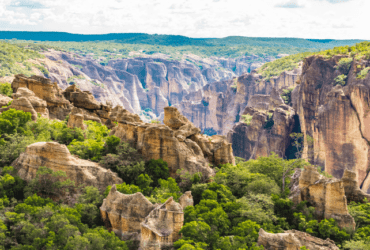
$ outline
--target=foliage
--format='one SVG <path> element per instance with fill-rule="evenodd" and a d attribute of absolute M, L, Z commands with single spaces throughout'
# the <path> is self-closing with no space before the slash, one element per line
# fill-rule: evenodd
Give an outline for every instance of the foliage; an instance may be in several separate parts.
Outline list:
<path fill-rule="evenodd" d="M 163 203 L 169 198 L 172 196 L 175 201 L 178 201 L 181 195 L 181 192 L 179 187 L 174 179 L 170 177 L 166 180 L 160 179 L 158 180 L 159 184 L 159 187 L 155 188 L 150 198 L 148 199 L 153 203 Z"/>
<path fill-rule="evenodd" d="M 13 91 L 11 87 L 11 84 L 9 83 L 0 83 L 0 94 L 10 97 L 12 97 Z"/>
<path fill-rule="evenodd" d="M 282 99 L 284 100 L 285 104 L 290 105 L 291 105 L 291 95 L 294 89 L 294 87 L 290 87 L 292 88 L 284 89 L 283 88 L 283 93 L 281 95 Z"/>
<path fill-rule="evenodd" d="M 144 173 L 145 167 L 145 163 L 142 158 L 141 154 L 137 152 L 137 150 L 131 147 L 127 142 L 121 141 L 117 147 L 117 154 L 109 154 L 103 157 L 99 163 L 104 167 L 118 173 L 119 177 L 121 177 L 123 181 L 129 184 L 134 183 L 140 174 Z"/>
<path fill-rule="evenodd" d="M 341 58 L 339 61 L 337 66 L 335 67 L 339 70 L 346 73 L 347 74 L 350 68 L 351 64 L 353 60 L 353 58 L 351 57 L 347 58 Z"/>
<path fill-rule="evenodd" d="M 73 154 L 78 156 L 83 159 L 90 159 L 93 161 L 98 161 L 101 159 L 104 149 L 104 141 L 99 141 L 91 139 L 87 139 L 82 142 L 81 141 L 73 140 L 68 147 L 69 151 Z"/>
<path fill-rule="evenodd" d="M 334 80 L 333 84 L 336 85 L 341 84 L 339 85 L 344 86 L 346 83 L 346 81 L 345 81 L 347 77 L 346 75 L 342 74 L 343 75 L 338 75 Z"/>
<path fill-rule="evenodd" d="M 365 79 L 365 78 L 367 75 L 370 69 L 370 67 L 367 67 L 363 69 L 358 73 L 356 78 L 359 79 Z"/>
<path fill-rule="evenodd" d="M 159 179 L 167 179 L 169 176 L 169 171 L 167 162 L 166 162 L 161 159 L 156 160 L 152 159 L 145 163 L 145 171 L 153 181 L 153 186 L 156 187 L 159 185 Z"/>
<path fill-rule="evenodd" d="M 252 115 L 246 114 L 247 115 L 242 115 L 241 118 L 243 119 L 241 119 L 243 123 L 247 123 L 245 124 L 250 125 L 251 122 L 253 117 Z"/>
<path fill-rule="evenodd" d="M 23 110 L 20 110 L 10 109 L 0 114 L 0 134 L 14 134 L 19 133 L 21 134 L 25 132 L 25 126 L 27 122 L 31 120 L 31 113 L 22 111 Z"/>

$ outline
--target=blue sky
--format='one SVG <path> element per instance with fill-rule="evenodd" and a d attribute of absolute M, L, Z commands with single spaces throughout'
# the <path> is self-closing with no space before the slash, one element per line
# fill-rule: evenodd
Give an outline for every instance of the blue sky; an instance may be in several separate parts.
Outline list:
<path fill-rule="evenodd" d="M 0 30 L 35 31 L 59 31 L 86 34 L 123 33 L 130 32 L 155 34 L 174 34 L 192 37 L 223 37 L 235 35 L 239 36 L 262 37 L 290 37 L 332 39 L 370 39 L 367 16 L 370 9 L 370 0 L 364 0 L 104 0 L 0 0 Z"/>

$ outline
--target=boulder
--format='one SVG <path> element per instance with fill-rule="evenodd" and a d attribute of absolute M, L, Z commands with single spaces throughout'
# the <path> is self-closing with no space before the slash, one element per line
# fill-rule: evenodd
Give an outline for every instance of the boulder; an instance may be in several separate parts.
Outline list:
<path fill-rule="evenodd" d="M 37 113 L 30 102 L 26 97 L 20 97 L 20 98 L 13 100 L 12 104 L 11 105 L 7 107 L 7 109 L 11 109 L 22 110 L 22 111 L 31 113 L 31 117 L 33 121 L 36 121 L 37 119 Z"/>
<path fill-rule="evenodd" d="M 265 250 L 282 250 L 280 249 L 289 250 L 300 250 L 303 245 L 306 249 L 325 250 L 339 250 L 339 249 L 332 240 L 328 239 L 324 240 L 319 238 L 314 237 L 307 233 L 294 230 L 288 230 L 283 233 L 279 233 L 275 234 L 266 232 L 261 228 L 259 232 L 258 243 L 259 246 L 263 246 Z"/>
<path fill-rule="evenodd" d="M 141 225 L 140 225 L 155 207 L 143 194 L 139 192 L 134 194 L 129 195 L 118 192 L 115 185 L 113 185 L 108 195 L 104 200 L 102 205 L 100 208 L 101 215 L 107 229 L 112 230 L 119 236 L 123 239 L 133 238 L 140 239 Z"/>
<path fill-rule="evenodd" d="M 100 110 L 101 108 L 101 103 L 97 102 L 91 92 L 87 91 L 82 91 L 74 85 L 72 85 L 67 88 L 62 93 L 66 99 L 70 101 L 74 106 L 90 110 Z"/>
<path fill-rule="evenodd" d="M 175 241 L 177 241 L 181 236 L 179 232 L 184 222 L 184 216 L 183 209 L 180 204 L 175 202 L 171 196 L 164 204 L 160 205 L 153 209 L 141 224 L 141 239 L 140 246 L 142 250 L 160 250 L 166 247 L 171 247 Z"/>
<path fill-rule="evenodd" d="M 38 142 L 28 146 L 24 152 L 12 163 L 12 166 L 18 170 L 18 175 L 23 179 L 28 181 L 36 177 L 36 172 L 41 165 L 56 171 L 61 170 L 66 172 L 67 178 L 74 182 L 76 186 L 83 184 L 89 186 L 89 185 L 97 187 L 101 190 L 105 190 L 108 185 L 112 185 L 118 183 L 122 183 L 122 179 L 119 178 L 116 173 L 101 167 L 99 164 L 86 160 L 79 159 L 71 155 L 68 149 L 65 145 L 54 142 Z"/>

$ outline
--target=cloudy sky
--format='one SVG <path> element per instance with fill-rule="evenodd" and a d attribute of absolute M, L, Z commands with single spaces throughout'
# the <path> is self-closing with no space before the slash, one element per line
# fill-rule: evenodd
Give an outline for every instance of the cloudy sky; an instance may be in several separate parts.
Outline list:
<path fill-rule="evenodd" d="M 215 37 L 238 36 L 261 37 L 289 37 L 331 39 L 370 39 L 369 16 L 370 0 L 102 0 L 0 0 L 0 30 L 31 31 L 59 31 L 86 34 L 123 33 L 175 34 L 193 37 Z"/>

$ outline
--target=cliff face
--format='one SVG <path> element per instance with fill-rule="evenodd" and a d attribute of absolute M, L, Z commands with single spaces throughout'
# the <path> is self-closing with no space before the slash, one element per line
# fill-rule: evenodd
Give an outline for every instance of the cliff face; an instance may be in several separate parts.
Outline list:
<path fill-rule="evenodd" d="M 262 58 L 262 62 L 256 63 L 258 56 L 247 56 L 236 59 L 228 58 L 204 58 L 194 55 L 185 55 L 180 61 L 170 59 L 166 56 L 151 56 L 129 59 L 118 59 L 109 61 L 108 66 L 102 66 L 98 61 L 88 57 L 83 57 L 70 53 L 51 50 L 44 52 L 46 59 L 37 59 L 50 73 L 48 77 L 53 81 L 57 82 L 60 87 L 66 88 L 70 82 L 75 82 L 84 91 L 90 91 L 99 102 L 111 101 L 113 106 L 120 105 L 131 112 L 139 114 L 147 110 L 141 118 L 146 119 L 158 118 L 163 111 L 164 107 L 181 103 L 185 95 L 199 90 L 208 83 L 229 79 L 255 69 L 264 63 L 276 59 L 272 57 Z"/>
<path fill-rule="evenodd" d="M 247 105 L 252 100 L 255 95 L 269 95 L 271 91 L 275 87 L 279 92 L 283 89 L 296 86 L 296 82 L 300 72 L 300 68 L 290 72 L 283 72 L 280 76 L 271 78 L 269 81 L 262 80 L 262 76 L 254 72 L 246 74 L 232 80 L 211 83 L 206 85 L 202 89 L 185 96 L 180 104 L 176 106 L 187 118 L 203 131 L 212 130 L 222 135 L 226 135 L 233 127 L 235 123 L 239 121 L 244 109 Z"/>
<path fill-rule="evenodd" d="M 233 129 L 229 131 L 227 137 L 229 142 L 232 143 L 234 155 L 243 158 L 247 160 L 251 159 L 255 159 L 260 156 L 269 156 L 272 151 L 282 157 L 286 156 L 286 150 L 291 142 L 289 134 L 292 132 L 295 125 L 295 111 L 289 106 L 284 104 L 283 101 L 275 89 L 273 89 L 270 95 L 255 95 L 251 97 L 247 106 L 242 114 L 242 120 L 244 116 L 250 116 L 251 120 L 247 123 L 242 121 L 234 125 Z"/>
<path fill-rule="evenodd" d="M 369 102 L 370 78 L 368 74 L 364 79 L 357 79 L 356 76 L 359 70 L 370 65 L 369 61 L 353 61 L 348 72 L 343 72 L 335 67 L 341 57 L 337 56 L 330 59 L 325 59 L 319 56 L 313 56 L 306 59 L 303 66 L 303 70 L 300 80 L 301 84 L 294 93 L 294 106 L 299 116 L 302 132 L 305 136 L 304 146 L 304 157 L 310 160 L 311 162 L 321 166 L 325 166 L 325 171 L 337 178 L 341 178 L 345 169 L 347 168 L 356 172 L 359 184 L 364 191 L 369 191 L 370 180 L 368 176 L 369 167 L 369 159 L 370 119 L 367 115 L 369 108 Z M 347 74 L 347 78 L 344 87 L 338 85 L 334 87 L 333 83 L 335 78 L 342 74 Z M 309 146 L 307 142 L 307 136 L 313 137 L 315 145 Z"/>

